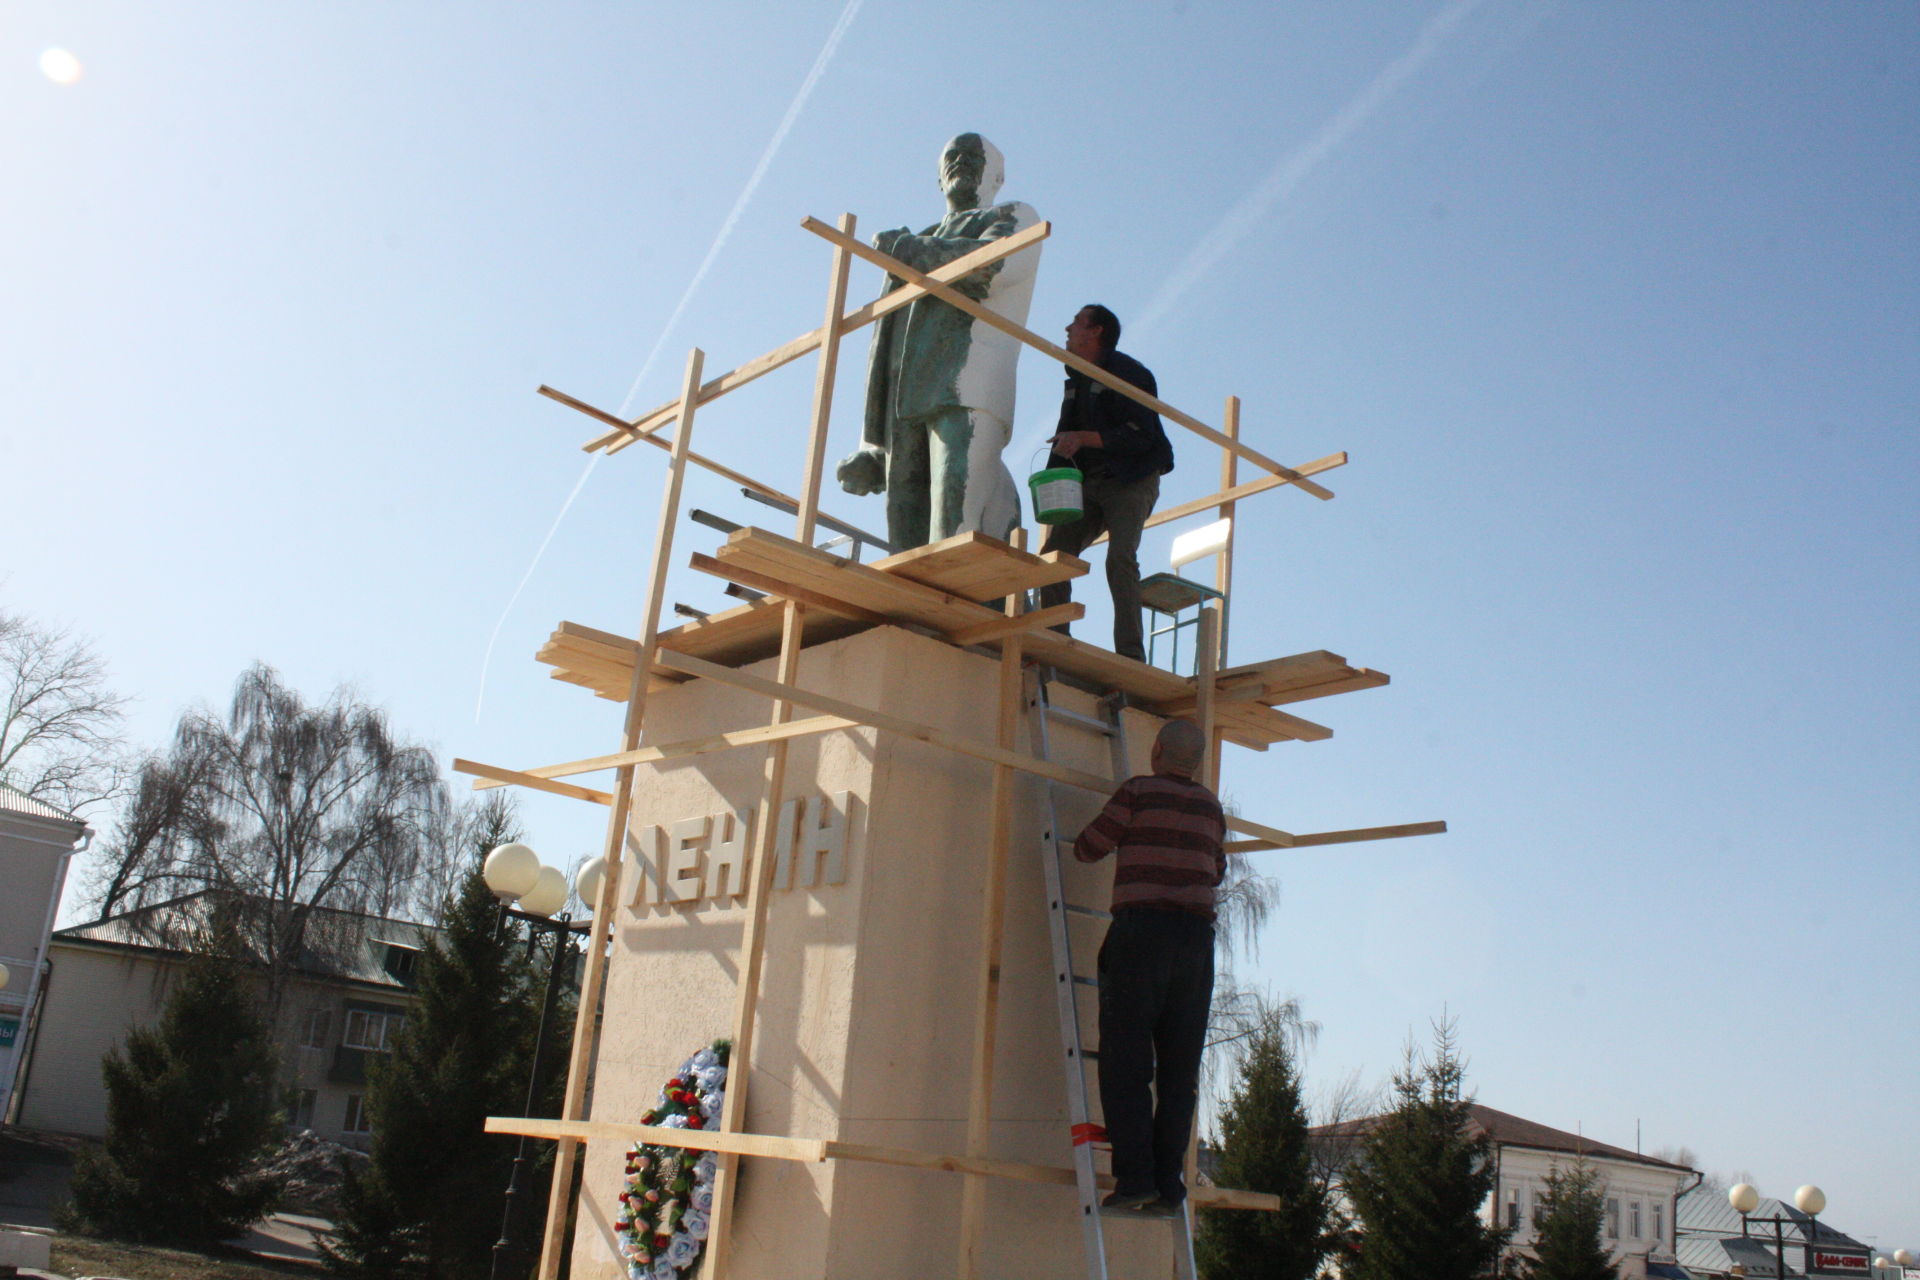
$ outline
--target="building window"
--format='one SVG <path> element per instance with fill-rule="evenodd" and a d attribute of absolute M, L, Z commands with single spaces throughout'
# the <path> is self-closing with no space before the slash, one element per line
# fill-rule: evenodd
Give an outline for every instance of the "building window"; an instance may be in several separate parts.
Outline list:
<path fill-rule="evenodd" d="M 1536 1188 L 1531 1191 L 1530 1202 L 1530 1220 L 1537 1230 L 1540 1221 L 1541 1211 L 1542 1193 L 1540 1189 Z"/>
<path fill-rule="evenodd" d="M 1611 1239 L 1618 1239 L 1620 1235 L 1620 1201 L 1612 1196 L 1605 1199 L 1606 1227 L 1606 1236 Z"/>
<path fill-rule="evenodd" d="M 1641 1202 L 1635 1201 L 1629 1203 L 1629 1224 L 1630 1234 L 1633 1239 L 1637 1240 L 1642 1238 L 1642 1207 Z"/>
<path fill-rule="evenodd" d="M 347 1095 L 343 1128 L 343 1132 L 350 1134 L 362 1134 L 369 1133 L 371 1129 L 366 1110 L 364 1094 L 356 1094 Z"/>
<path fill-rule="evenodd" d="M 1520 1224 L 1520 1192 L 1518 1186 L 1509 1186 L 1506 1209 L 1506 1227 L 1510 1229 L 1517 1229 Z"/>
<path fill-rule="evenodd" d="M 343 1044 L 348 1048 L 372 1051 L 389 1051 L 393 1046 L 393 1039 L 404 1020 L 404 1013 L 397 1010 L 385 1012 L 351 1008 L 347 1013 Z"/>
<path fill-rule="evenodd" d="M 330 1028 L 330 1010 L 325 1008 L 314 1008 L 308 1010 L 304 1016 L 299 1043 L 302 1047 L 313 1048 L 325 1048 L 329 1046 L 328 1035 Z"/>
<path fill-rule="evenodd" d="M 1651 1204 L 1652 1226 L 1652 1236 L 1656 1243 L 1664 1244 L 1665 1239 L 1664 1218 L 1664 1205 L 1658 1202 Z"/>
<path fill-rule="evenodd" d="M 309 1088 L 296 1090 L 289 1117 L 289 1127 L 296 1130 L 310 1130 L 313 1125 L 315 1107 L 317 1099 L 316 1090 Z"/>

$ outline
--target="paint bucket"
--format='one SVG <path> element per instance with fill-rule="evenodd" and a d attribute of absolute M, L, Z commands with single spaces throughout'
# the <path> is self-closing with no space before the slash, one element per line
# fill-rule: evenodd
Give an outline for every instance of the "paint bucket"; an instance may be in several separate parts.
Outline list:
<path fill-rule="evenodd" d="M 1040 524 L 1055 525 L 1078 521 L 1083 515 L 1083 471 L 1071 466 L 1044 468 L 1033 472 L 1029 478 L 1036 519 Z"/>

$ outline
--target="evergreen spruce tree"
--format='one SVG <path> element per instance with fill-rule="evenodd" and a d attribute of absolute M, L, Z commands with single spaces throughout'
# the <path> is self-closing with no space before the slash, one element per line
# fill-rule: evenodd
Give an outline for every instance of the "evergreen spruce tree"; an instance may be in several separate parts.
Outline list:
<path fill-rule="evenodd" d="M 1271 1015 L 1249 1036 L 1240 1060 L 1238 1077 L 1221 1113 L 1215 1181 L 1223 1186 L 1278 1195 L 1286 1205 L 1278 1212 L 1203 1211 L 1195 1252 L 1204 1280 L 1312 1280 L 1330 1249 L 1328 1190 L 1314 1170 L 1297 1066 L 1289 1044 L 1295 1029 Z"/>
<path fill-rule="evenodd" d="M 499 930 L 499 907 L 478 870 L 487 849 L 515 838 L 513 812 L 502 803 L 490 810 L 477 832 L 474 869 L 442 917 L 440 933 L 424 948 L 415 970 L 416 1001 L 391 1053 L 370 1063 L 367 1102 L 373 1137 L 368 1166 L 346 1174 L 334 1236 L 325 1251 L 329 1265 L 339 1272 L 368 1277 L 423 1277 L 427 1280 L 482 1280 L 488 1276 L 516 1139 L 484 1133 L 485 1116 L 523 1112 L 546 969 L 527 964 L 518 932 Z M 548 1064 L 563 1059 L 572 1018 L 564 1000 L 549 1031 Z M 543 1176 L 525 1191 L 531 1201 L 544 1200 Z"/>
<path fill-rule="evenodd" d="M 1534 1256 L 1524 1261 L 1521 1273 L 1526 1280 L 1617 1280 L 1617 1272 L 1608 1249 L 1602 1244 L 1603 1196 L 1598 1171 L 1584 1159 L 1565 1169 L 1557 1167 L 1548 1174 L 1535 1227 L 1537 1232 L 1531 1249 Z"/>
<path fill-rule="evenodd" d="M 244 958 L 235 914 L 218 907 L 156 1025 L 133 1030 L 101 1063 L 109 1104 L 104 1146 L 83 1151 L 77 1160 L 62 1225 L 71 1230 L 133 1241 L 194 1246 L 214 1244 L 237 1235 L 269 1212 L 280 1191 L 279 1183 L 254 1168 L 280 1131 L 274 1084 L 277 1062 L 265 1021 L 257 1010 L 259 978 Z"/>
<path fill-rule="evenodd" d="M 1351 1280 L 1480 1280 L 1495 1273 L 1507 1233 L 1480 1217 L 1497 1177 L 1488 1136 L 1470 1132 L 1470 1096 L 1464 1092 L 1464 1065 L 1456 1053 L 1451 1024 L 1436 1026 L 1433 1059 L 1417 1063 L 1412 1050 L 1392 1083 L 1398 1105 L 1373 1123 L 1345 1175 L 1345 1189 L 1361 1230 L 1360 1249 L 1347 1266 Z"/>

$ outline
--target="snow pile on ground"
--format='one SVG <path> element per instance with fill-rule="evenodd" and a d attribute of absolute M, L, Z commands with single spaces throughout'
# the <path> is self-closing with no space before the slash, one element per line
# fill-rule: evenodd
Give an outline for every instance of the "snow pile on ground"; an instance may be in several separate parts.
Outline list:
<path fill-rule="evenodd" d="M 285 1181 L 285 1193 L 280 1206 L 283 1211 L 332 1218 L 336 1207 L 337 1195 L 343 1180 L 343 1163 L 361 1170 L 369 1160 L 366 1154 L 326 1140 L 308 1130 L 301 1130 L 292 1135 L 263 1161 L 260 1170 Z"/>

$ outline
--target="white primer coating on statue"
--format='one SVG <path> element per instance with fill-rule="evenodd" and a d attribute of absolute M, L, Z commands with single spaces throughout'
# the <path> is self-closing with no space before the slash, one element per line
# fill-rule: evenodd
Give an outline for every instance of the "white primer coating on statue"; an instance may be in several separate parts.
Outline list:
<path fill-rule="evenodd" d="M 862 448 L 839 463 L 837 474 L 843 489 L 858 495 L 887 492 L 888 540 L 900 551 L 976 529 L 1003 540 L 1020 521 L 1020 493 L 1001 456 L 1012 435 L 1019 341 L 935 298 L 922 297 L 877 324 L 870 359 Z M 1004 159 L 996 146 L 977 133 L 962 133 L 943 147 L 938 180 L 950 210 L 940 222 L 917 233 L 905 227 L 878 233 L 874 246 L 921 271 L 929 271 L 1040 221 L 1032 207 L 1022 202 L 992 203 L 1004 180 Z M 953 282 L 953 288 L 1022 326 L 1028 315 L 1040 253 L 1037 245 Z M 889 277 L 889 291 L 901 283 Z"/>

